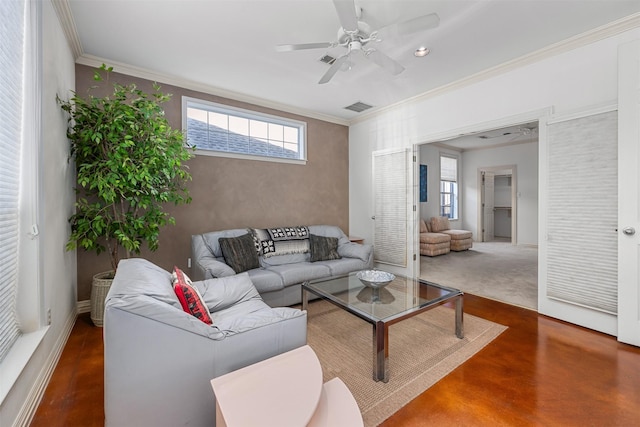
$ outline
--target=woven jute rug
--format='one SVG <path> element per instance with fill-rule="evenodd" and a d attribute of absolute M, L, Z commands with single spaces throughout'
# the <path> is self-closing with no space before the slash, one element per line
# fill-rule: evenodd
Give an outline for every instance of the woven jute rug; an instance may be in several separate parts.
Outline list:
<path fill-rule="evenodd" d="M 308 343 L 317 354 L 323 369 L 324 382 L 338 376 L 348 387 L 358 403 L 366 426 L 376 426 L 468 359 L 488 344 L 507 328 L 498 324 L 466 314 L 464 318 L 464 339 L 458 339 L 455 335 L 454 309 L 442 306 L 392 325 L 389 330 L 389 383 L 374 382 L 373 375 L 372 325 L 325 301 L 309 302 L 308 313 Z"/>

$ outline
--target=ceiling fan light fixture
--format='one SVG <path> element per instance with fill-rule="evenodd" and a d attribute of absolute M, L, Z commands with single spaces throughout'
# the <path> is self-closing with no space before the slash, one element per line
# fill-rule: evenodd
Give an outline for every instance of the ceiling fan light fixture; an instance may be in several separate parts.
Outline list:
<path fill-rule="evenodd" d="M 424 46 L 419 46 L 414 52 L 414 56 L 417 57 L 422 57 L 426 56 L 430 53 L 430 49 Z"/>

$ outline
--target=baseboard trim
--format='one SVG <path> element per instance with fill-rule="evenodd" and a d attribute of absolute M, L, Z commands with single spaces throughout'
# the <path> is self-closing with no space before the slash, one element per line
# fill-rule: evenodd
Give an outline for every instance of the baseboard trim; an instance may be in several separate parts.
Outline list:
<path fill-rule="evenodd" d="M 90 300 L 85 300 L 81 301 L 77 301 L 77 314 L 88 313 L 91 309 L 91 305 Z"/>
<path fill-rule="evenodd" d="M 32 421 L 38 407 L 41 401 L 66 344 L 77 318 L 77 314 L 73 311 L 69 316 L 52 351 L 47 358 L 45 363 L 30 391 L 14 422 L 13 427 L 28 427 Z"/>

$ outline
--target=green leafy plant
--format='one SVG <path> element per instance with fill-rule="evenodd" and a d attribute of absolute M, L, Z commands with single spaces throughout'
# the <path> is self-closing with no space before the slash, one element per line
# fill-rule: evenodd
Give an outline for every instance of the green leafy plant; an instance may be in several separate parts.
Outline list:
<path fill-rule="evenodd" d="M 184 163 L 192 156 L 189 148 L 185 146 L 182 132 L 172 129 L 165 117 L 161 104 L 169 100 L 171 95 L 161 93 L 159 85 L 154 83 L 154 93 L 148 94 L 138 89 L 135 84 L 124 85 L 113 83 L 113 94 L 101 97 L 91 95 L 91 89 L 86 97 L 80 97 L 75 91 L 69 101 L 58 100 L 61 108 L 69 114 L 68 137 L 71 143 L 71 156 L 76 159 L 78 194 L 75 213 L 70 217 L 71 231 L 66 248 L 72 250 L 79 247 L 99 254 L 108 250 L 113 270 L 116 269 L 123 250 L 126 257 L 139 253 L 144 242 L 153 252 L 158 248 L 160 228 L 168 224 L 175 224 L 175 220 L 165 209 L 166 203 L 181 204 L 191 202 L 186 184 L 191 178 Z M 94 80 L 103 81 L 102 70 L 108 77 L 113 68 L 103 65 L 94 73 Z"/>

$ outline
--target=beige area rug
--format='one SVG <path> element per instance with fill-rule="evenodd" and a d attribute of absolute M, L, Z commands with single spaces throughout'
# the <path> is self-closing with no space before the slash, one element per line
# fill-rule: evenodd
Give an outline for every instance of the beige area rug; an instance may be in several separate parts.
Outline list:
<path fill-rule="evenodd" d="M 390 378 L 388 383 L 373 381 L 372 325 L 325 301 L 309 302 L 308 313 L 308 343 L 317 354 L 323 369 L 324 382 L 338 376 L 350 389 L 359 405 L 366 426 L 377 426 L 425 390 L 445 376 L 488 344 L 507 328 L 503 326 L 465 313 L 464 320 L 465 339 L 458 339 L 455 335 L 454 309 L 441 306 L 391 326 L 389 332 L 389 364 Z"/>

